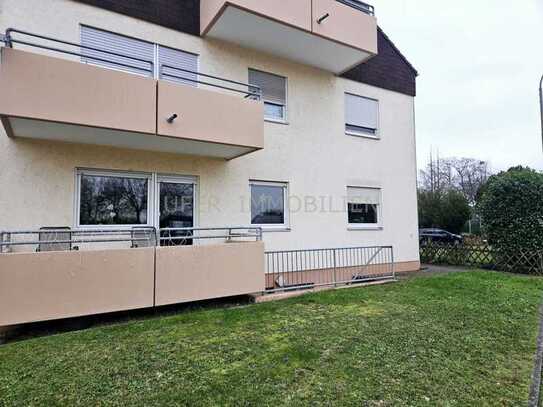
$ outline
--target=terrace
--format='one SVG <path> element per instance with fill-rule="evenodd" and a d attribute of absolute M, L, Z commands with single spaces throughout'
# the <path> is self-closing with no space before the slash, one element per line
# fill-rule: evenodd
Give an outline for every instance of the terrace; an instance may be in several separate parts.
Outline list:
<path fill-rule="evenodd" d="M 44 227 L 38 230 L 8 231 L 0 232 L 0 327 L 35 322 L 147 308 L 241 295 L 285 292 L 365 283 L 375 281 L 393 281 L 395 277 L 393 247 L 367 247 L 265 252 L 261 229 L 252 227 L 194 228 L 174 228 L 134 227 L 130 229 L 104 229 L 94 228 L 80 229 Z"/>

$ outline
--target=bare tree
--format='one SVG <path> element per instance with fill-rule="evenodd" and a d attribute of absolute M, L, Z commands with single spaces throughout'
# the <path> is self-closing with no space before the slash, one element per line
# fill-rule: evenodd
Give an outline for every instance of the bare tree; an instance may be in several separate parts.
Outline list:
<path fill-rule="evenodd" d="M 464 194 L 468 201 L 473 205 L 476 201 L 477 195 L 483 184 L 487 181 L 489 174 L 489 167 L 487 162 L 469 158 L 453 158 L 449 160 L 454 171 L 455 177 L 454 184 L 457 189 Z"/>
<path fill-rule="evenodd" d="M 455 190 L 461 192 L 466 198 L 471 205 L 475 204 L 477 194 L 481 187 L 488 179 L 490 174 L 489 164 L 485 161 L 469 158 L 459 158 L 455 157 L 442 159 L 438 155 L 435 160 L 430 153 L 430 160 L 425 169 L 421 170 L 419 178 L 419 189 L 426 191 L 430 191 L 436 193 L 442 193 L 451 190 Z"/>

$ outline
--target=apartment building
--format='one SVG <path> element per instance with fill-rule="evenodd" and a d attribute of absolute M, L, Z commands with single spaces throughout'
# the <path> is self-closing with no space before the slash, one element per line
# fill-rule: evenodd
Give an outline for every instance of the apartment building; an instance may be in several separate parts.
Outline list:
<path fill-rule="evenodd" d="M 347 269 L 343 282 L 361 278 L 352 268 L 391 265 L 399 272 L 419 269 L 418 249 L 414 102 L 417 72 L 377 24 L 374 7 L 357 0 L 156 0 L 147 2 L 91 0 L 0 0 L 0 32 L 4 33 L 0 69 L 0 186 L 0 227 L 1 231 L 0 282 L 10 309 L 0 316 L 0 325 L 112 311 L 284 288 L 286 270 L 298 274 L 288 287 L 316 286 L 322 277 L 314 270 L 332 270 Z M 33 292 L 37 299 L 14 308 L 19 294 Z M 59 302 L 58 286 L 71 293 Z M 151 244 L 145 243 L 151 233 L 159 237 Z M 198 276 L 179 276 L 189 268 Z M 25 271 L 13 278 L 13 267 Z M 96 281 L 81 275 L 92 271 Z"/>

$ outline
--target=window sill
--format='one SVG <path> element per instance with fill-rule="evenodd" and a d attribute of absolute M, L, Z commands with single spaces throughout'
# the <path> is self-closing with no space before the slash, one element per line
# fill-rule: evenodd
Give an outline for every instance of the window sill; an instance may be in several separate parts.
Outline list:
<path fill-rule="evenodd" d="M 349 231 L 380 231 L 384 229 L 383 226 L 358 226 L 351 225 L 346 229 Z"/>
<path fill-rule="evenodd" d="M 264 121 L 270 123 L 284 125 L 289 125 L 290 123 L 288 121 L 276 119 L 266 118 L 264 118 Z"/>
<path fill-rule="evenodd" d="M 375 140 L 379 140 L 381 139 L 379 135 L 374 136 L 367 134 L 357 133 L 355 132 L 345 131 L 345 134 L 349 136 L 357 137 Z"/>

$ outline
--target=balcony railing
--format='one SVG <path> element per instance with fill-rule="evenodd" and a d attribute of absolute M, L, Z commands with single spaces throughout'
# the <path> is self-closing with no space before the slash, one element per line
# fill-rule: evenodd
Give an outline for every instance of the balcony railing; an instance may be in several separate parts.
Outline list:
<path fill-rule="evenodd" d="M 374 6 L 368 4 L 358 0 L 336 0 L 339 2 L 354 8 L 374 17 L 375 15 L 375 10 Z"/>
<path fill-rule="evenodd" d="M 141 58 L 125 54 L 42 35 L 21 30 L 14 28 L 8 28 L 4 35 L 0 35 L 0 42 L 4 43 L 6 47 L 13 48 L 14 43 L 26 46 L 63 54 L 79 57 L 85 60 L 96 61 L 113 65 L 122 68 L 126 68 L 145 72 L 150 76 L 154 76 L 154 70 L 155 61 Z M 256 100 L 260 100 L 262 92 L 258 86 L 232 80 L 204 73 L 163 64 L 159 65 L 159 78 L 168 80 L 177 79 L 176 83 L 188 82 L 207 86 L 242 94 L 247 98 Z M 63 46 L 72 47 L 76 47 L 82 50 L 88 50 L 102 53 L 107 56 L 102 57 L 93 55 L 91 58 L 83 53 L 69 49 L 59 48 L 59 44 Z M 52 42 L 55 46 L 35 42 L 32 40 L 42 40 L 48 42 Z M 197 79 L 200 77 L 209 79 L 220 82 L 215 83 L 205 80 Z M 118 57 L 130 60 L 126 62 L 118 61 Z M 170 73 L 163 71 L 165 70 L 176 71 L 176 73 Z"/>
<path fill-rule="evenodd" d="M 0 253 L 7 253 L 16 251 L 37 252 L 60 251 L 75 251 L 98 248 L 102 249 L 126 247 L 134 248 L 168 246 L 180 246 L 193 245 L 195 241 L 222 241 L 226 243 L 244 241 L 262 241 L 262 229 L 258 227 L 245 227 L 241 226 L 206 228 L 159 228 L 142 226 L 144 227 L 105 229 L 96 228 L 74 229 L 67 227 L 45 227 L 35 230 L 24 230 L 0 231 Z"/>
<path fill-rule="evenodd" d="M 376 246 L 374 247 L 351 247 L 307 250 L 282 251 L 266 252 L 266 293 L 304 289 L 311 289 L 323 286 L 330 286 L 363 283 L 380 280 L 395 279 L 393 246 Z"/>
<path fill-rule="evenodd" d="M 137 227 L 130 229 L 77 229 L 48 227 L 36 230 L 0 232 L 0 245 L 11 252 L 0 253 L 0 327 L 42 321 L 130 310 L 262 292 L 264 288 L 264 246 L 259 228 L 243 227 L 163 229 L 151 227 Z M 200 239 L 210 239 L 210 244 L 187 244 Z"/>

